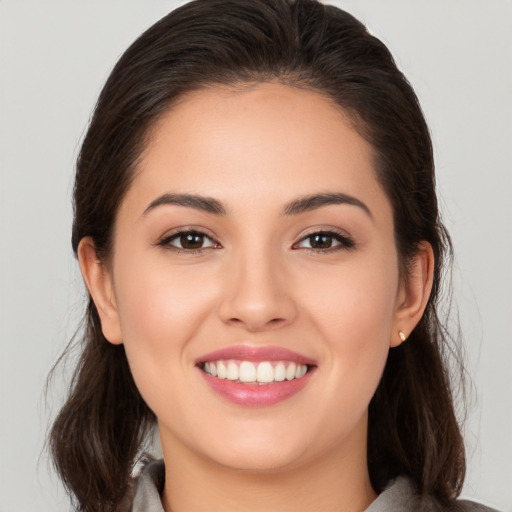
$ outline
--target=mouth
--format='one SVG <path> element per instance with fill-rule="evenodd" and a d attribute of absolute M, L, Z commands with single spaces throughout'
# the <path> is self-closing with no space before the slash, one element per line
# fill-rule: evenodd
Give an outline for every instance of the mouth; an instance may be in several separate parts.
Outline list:
<path fill-rule="evenodd" d="M 295 352 L 277 347 L 251 347 L 242 345 L 228 348 L 205 355 L 196 361 L 196 365 L 211 390 L 234 404 L 252 407 L 273 405 L 294 395 L 303 389 L 309 381 L 317 366 L 313 360 Z"/>
<path fill-rule="evenodd" d="M 250 384 L 267 385 L 278 382 L 290 381 L 302 378 L 311 370 L 312 366 L 304 364 L 299 364 L 289 361 L 264 361 L 258 362 L 235 360 L 220 360 L 216 361 L 205 362 L 199 365 L 203 372 L 213 377 L 241 383 Z"/>

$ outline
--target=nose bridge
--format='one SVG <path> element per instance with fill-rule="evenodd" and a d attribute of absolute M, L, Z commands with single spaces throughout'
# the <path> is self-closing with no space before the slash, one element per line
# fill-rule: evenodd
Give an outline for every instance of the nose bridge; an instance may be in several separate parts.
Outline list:
<path fill-rule="evenodd" d="M 243 324 L 247 330 L 259 330 L 288 323 L 295 317 L 295 306 L 290 291 L 285 284 L 286 280 L 286 273 L 281 256 L 271 244 L 263 244 L 259 243 L 248 243 L 238 247 L 234 250 L 229 262 L 221 309 L 222 320 L 232 323 Z"/>

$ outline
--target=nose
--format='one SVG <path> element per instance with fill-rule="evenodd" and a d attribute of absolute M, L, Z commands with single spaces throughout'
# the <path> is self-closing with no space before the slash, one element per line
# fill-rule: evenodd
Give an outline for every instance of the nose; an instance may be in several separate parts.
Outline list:
<path fill-rule="evenodd" d="M 220 317 L 224 323 L 241 327 L 250 332 L 256 332 L 270 330 L 286 326 L 295 320 L 297 313 L 297 307 L 292 295 L 292 283 L 284 266 L 275 255 L 261 251 L 257 254 L 246 255 L 240 254 L 229 265 L 223 287 L 223 293 L 219 311 Z"/>

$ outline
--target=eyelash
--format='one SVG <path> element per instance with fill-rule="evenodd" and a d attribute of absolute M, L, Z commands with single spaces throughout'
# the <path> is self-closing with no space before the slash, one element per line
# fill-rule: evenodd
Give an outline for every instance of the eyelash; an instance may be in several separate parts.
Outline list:
<path fill-rule="evenodd" d="M 155 245 L 175 251 L 178 253 L 197 254 L 209 249 L 217 249 L 222 246 L 210 236 L 201 231 L 193 229 L 185 229 L 164 237 Z M 304 241 L 310 239 L 311 246 L 311 239 L 315 236 L 319 236 L 334 240 L 340 244 L 322 249 L 311 247 L 303 247 L 302 249 L 311 252 L 318 253 L 322 253 L 353 249 L 355 246 L 353 239 L 343 233 L 332 230 L 318 230 L 310 233 L 301 238 L 297 243 L 293 244 L 292 248 L 297 250 L 299 244 Z M 198 236 L 211 241 L 211 246 L 203 247 L 189 249 L 172 245 L 172 242 L 185 236 Z"/>
<path fill-rule="evenodd" d="M 301 238 L 298 242 L 293 245 L 293 249 L 300 243 L 306 240 L 311 239 L 315 236 L 320 236 L 332 239 L 340 244 L 332 247 L 321 249 L 310 247 L 305 247 L 302 249 L 317 253 L 321 253 L 332 252 L 342 250 L 349 250 L 355 248 L 355 243 L 353 239 L 344 233 L 333 230 L 318 230 L 310 233 Z"/>
<path fill-rule="evenodd" d="M 201 231 L 193 229 L 183 229 L 161 239 L 156 245 L 163 247 L 167 249 L 172 250 L 178 253 L 196 254 L 208 249 L 213 248 L 220 248 L 220 244 L 212 238 L 212 237 Z M 213 245 L 206 247 L 202 247 L 193 249 L 189 249 L 182 247 L 177 247 L 172 245 L 173 241 L 185 236 L 197 236 L 211 241 Z"/>

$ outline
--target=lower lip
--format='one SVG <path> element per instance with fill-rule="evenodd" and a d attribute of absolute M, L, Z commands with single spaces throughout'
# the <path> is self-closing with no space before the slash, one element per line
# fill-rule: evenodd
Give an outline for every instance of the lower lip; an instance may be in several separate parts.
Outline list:
<path fill-rule="evenodd" d="M 212 390 L 229 401 L 238 405 L 249 407 L 260 407 L 269 406 L 285 400 L 296 394 L 306 386 L 310 379 L 313 370 L 308 371 L 303 377 L 289 381 L 276 382 L 262 385 L 241 383 L 236 381 L 231 381 L 227 379 L 219 379 L 199 370 Z"/>

